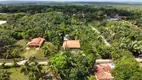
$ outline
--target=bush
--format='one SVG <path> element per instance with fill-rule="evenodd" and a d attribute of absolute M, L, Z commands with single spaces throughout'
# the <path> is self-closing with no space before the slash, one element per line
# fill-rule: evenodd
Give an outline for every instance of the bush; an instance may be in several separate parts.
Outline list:
<path fill-rule="evenodd" d="M 142 74 L 142 69 L 141 69 L 139 64 L 135 59 L 132 54 L 132 53 L 126 50 L 115 50 L 112 54 L 113 61 L 115 62 L 115 67 L 112 71 L 112 75 L 114 78 L 114 80 L 141 80 L 142 79 L 142 75 L 141 72 Z"/>

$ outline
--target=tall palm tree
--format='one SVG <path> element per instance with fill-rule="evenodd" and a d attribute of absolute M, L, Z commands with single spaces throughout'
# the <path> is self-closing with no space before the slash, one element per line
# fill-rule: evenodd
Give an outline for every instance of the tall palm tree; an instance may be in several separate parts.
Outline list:
<path fill-rule="evenodd" d="M 28 75 L 30 80 L 38 80 L 42 77 L 44 73 L 42 72 L 42 68 L 38 63 L 38 62 L 33 61 L 31 62 L 29 61 L 25 63 L 24 66 L 21 67 L 21 73 L 24 73 L 24 75 Z"/>
<path fill-rule="evenodd" d="M 4 70 L 1 70 L 0 73 L 0 80 L 10 80 L 10 75 L 11 73 Z"/>
<path fill-rule="evenodd" d="M 29 69 L 30 67 L 28 62 L 24 62 L 26 63 L 21 67 L 21 73 L 25 73 L 23 74 L 26 75 L 29 73 Z"/>

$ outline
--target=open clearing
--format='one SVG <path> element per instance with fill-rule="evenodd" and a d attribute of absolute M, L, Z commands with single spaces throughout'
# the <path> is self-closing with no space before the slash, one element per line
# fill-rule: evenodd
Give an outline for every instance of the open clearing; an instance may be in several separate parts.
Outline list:
<path fill-rule="evenodd" d="M 38 50 L 35 49 L 37 48 L 31 48 L 25 52 L 24 55 L 26 59 L 27 57 L 27 59 L 31 57 L 40 58 L 44 58 L 44 53 L 42 49 L 41 48 Z"/>

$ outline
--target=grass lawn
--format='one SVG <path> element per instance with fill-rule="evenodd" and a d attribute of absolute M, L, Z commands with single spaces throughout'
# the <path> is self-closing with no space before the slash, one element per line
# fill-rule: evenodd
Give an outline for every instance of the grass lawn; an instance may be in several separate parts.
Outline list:
<path fill-rule="evenodd" d="M 16 67 L 18 68 L 13 68 L 3 69 L 6 70 L 9 72 L 11 72 L 10 79 L 11 80 L 29 80 L 28 77 L 29 76 L 25 76 L 23 73 L 20 73 L 20 67 Z M 49 66 L 42 66 L 44 71 L 47 71 L 48 67 Z"/>
<path fill-rule="evenodd" d="M 20 45 L 24 48 L 26 48 L 26 43 L 27 45 L 28 41 L 24 39 L 17 41 L 16 44 Z"/>
<path fill-rule="evenodd" d="M 53 44 L 49 42 L 45 42 L 41 48 L 40 47 L 39 50 L 36 50 L 36 48 L 30 48 L 29 50 L 25 50 L 24 56 L 26 57 L 24 58 L 29 58 L 33 56 L 37 58 L 45 58 L 44 54 L 44 50 L 42 48 L 45 47 L 46 47 L 50 50 L 48 51 L 54 52 L 54 49 L 56 52 L 57 48 L 57 47 L 53 45 Z"/>
<path fill-rule="evenodd" d="M 20 73 L 20 68 L 19 67 L 17 68 L 9 68 L 4 70 L 8 70 L 6 71 L 11 72 L 10 79 L 11 80 L 28 80 L 28 77 L 26 76 L 22 73 Z"/>
<path fill-rule="evenodd" d="M 30 49 L 28 50 L 26 50 L 26 45 L 28 42 L 28 40 L 23 39 L 18 41 L 17 40 L 16 44 L 21 45 L 23 47 L 24 51 L 22 53 L 21 51 L 21 56 L 22 56 L 28 59 L 31 57 L 33 57 L 33 56 L 37 58 L 45 58 L 44 54 L 44 50 L 42 49 L 43 47 L 47 47 L 49 50 L 49 51 L 53 52 L 57 50 L 57 47 L 53 45 L 53 44 L 49 42 L 45 42 L 41 48 L 38 49 L 40 50 L 35 49 L 37 48 L 30 47 Z"/>
<path fill-rule="evenodd" d="M 33 56 L 37 58 L 44 58 L 44 54 L 42 49 L 41 48 L 38 50 L 35 49 L 37 48 L 31 48 L 24 53 L 25 58 L 29 58 Z"/>
<path fill-rule="evenodd" d="M 29 42 L 27 40 L 23 39 L 18 41 L 17 40 L 16 44 L 20 45 L 25 49 L 23 50 L 25 51 L 21 52 L 21 56 L 23 56 L 28 59 L 29 58 L 33 56 L 35 56 L 37 58 L 44 58 L 43 50 L 41 48 L 38 50 L 35 49 L 37 48 L 31 48 L 28 50 L 26 50 L 26 44 Z"/>

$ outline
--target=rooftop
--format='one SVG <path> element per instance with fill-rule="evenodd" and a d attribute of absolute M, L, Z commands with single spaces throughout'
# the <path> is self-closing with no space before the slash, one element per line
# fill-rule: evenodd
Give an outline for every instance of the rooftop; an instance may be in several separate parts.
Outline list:
<path fill-rule="evenodd" d="M 27 46 L 33 47 L 37 47 L 41 46 L 41 45 L 44 41 L 46 39 L 42 38 L 38 37 L 40 38 L 35 38 L 33 39 L 29 42 L 28 42 Z"/>
<path fill-rule="evenodd" d="M 64 40 L 62 48 L 63 46 L 64 50 L 66 48 L 80 48 L 80 40 Z"/>
<path fill-rule="evenodd" d="M 111 76 L 111 72 L 112 68 L 107 64 L 99 64 L 101 65 L 97 65 L 96 68 L 97 71 L 95 73 L 97 80 L 104 80 L 109 79 L 113 79 L 112 74 Z"/>

